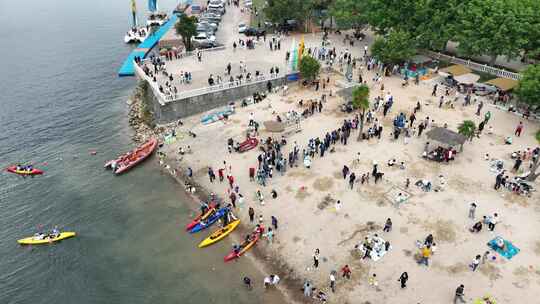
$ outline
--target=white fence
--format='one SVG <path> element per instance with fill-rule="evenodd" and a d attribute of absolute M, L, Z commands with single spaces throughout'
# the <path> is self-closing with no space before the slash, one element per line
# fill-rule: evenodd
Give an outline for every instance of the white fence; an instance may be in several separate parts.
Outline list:
<path fill-rule="evenodd" d="M 474 70 L 494 75 L 498 77 L 507 78 L 519 81 L 521 78 L 521 74 L 517 73 L 510 72 L 505 70 L 492 67 L 485 64 L 481 64 L 468 60 L 463 59 L 456 57 L 447 55 L 437 52 L 426 50 L 422 51 L 427 55 L 433 58 L 448 61 L 455 64 L 460 64 L 469 67 Z"/>

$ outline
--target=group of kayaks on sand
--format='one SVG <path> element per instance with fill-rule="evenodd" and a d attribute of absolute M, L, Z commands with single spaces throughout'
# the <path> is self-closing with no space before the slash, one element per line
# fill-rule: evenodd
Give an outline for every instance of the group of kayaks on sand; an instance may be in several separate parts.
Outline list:
<path fill-rule="evenodd" d="M 231 205 L 221 208 L 219 204 L 209 203 L 211 204 L 203 203 L 201 206 L 201 214 L 194 219 L 193 221 L 186 225 L 186 230 L 191 233 L 195 233 L 207 228 L 220 220 L 221 222 L 221 227 L 210 234 L 209 236 L 199 243 L 198 247 L 201 248 L 211 245 L 221 240 L 231 233 L 241 222 L 234 215 L 231 210 Z M 241 256 L 254 246 L 261 236 L 264 230 L 259 224 L 253 233 L 246 235 L 243 243 L 233 245 L 231 252 L 224 257 L 224 261 L 227 262 L 235 259 Z"/>
<path fill-rule="evenodd" d="M 132 151 L 122 155 L 116 159 L 110 161 L 105 164 L 105 168 L 111 168 L 115 174 L 120 174 L 125 172 L 137 165 L 153 153 L 157 146 L 157 140 L 152 138 L 145 143 Z M 61 232 L 56 227 L 49 233 L 39 232 L 30 237 L 19 239 L 17 242 L 22 245 L 27 245 L 48 244 L 76 236 L 76 232 Z M 31 165 L 24 165 L 18 164 L 6 168 L 6 171 L 23 176 L 30 176 L 43 174 L 44 171 L 35 168 Z M 94 156 L 97 153 L 93 152 Z"/>

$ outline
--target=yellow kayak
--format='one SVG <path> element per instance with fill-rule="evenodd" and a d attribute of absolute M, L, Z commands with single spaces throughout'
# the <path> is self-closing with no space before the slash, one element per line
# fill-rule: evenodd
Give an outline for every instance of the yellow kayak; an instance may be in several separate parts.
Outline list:
<path fill-rule="evenodd" d="M 21 239 L 17 241 L 19 244 L 26 245 L 48 244 L 51 243 L 76 236 L 75 232 L 61 232 L 59 236 L 54 238 L 44 237 L 46 238 L 39 238 L 34 236 Z"/>
<path fill-rule="evenodd" d="M 215 231 L 198 245 L 199 249 L 215 243 L 226 237 L 229 234 L 239 225 L 240 221 L 241 220 L 235 220 L 223 228 L 220 229 Z"/>

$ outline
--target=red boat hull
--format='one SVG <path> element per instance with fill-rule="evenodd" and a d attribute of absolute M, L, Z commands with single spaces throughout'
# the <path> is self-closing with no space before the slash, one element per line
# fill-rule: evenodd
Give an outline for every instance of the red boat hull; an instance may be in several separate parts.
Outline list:
<path fill-rule="evenodd" d="M 114 173 L 118 175 L 126 172 L 140 163 L 148 157 L 153 153 L 157 146 L 157 140 L 153 138 L 147 142 L 136 149 L 128 153 L 113 161 L 106 163 L 105 167 L 109 167 L 113 162 L 117 162 L 117 168 Z"/>
<path fill-rule="evenodd" d="M 257 138 L 248 138 L 248 139 L 240 144 L 238 150 L 240 153 L 248 151 L 254 148 L 258 145 L 259 142 Z"/>
<path fill-rule="evenodd" d="M 37 169 L 35 169 L 35 168 L 30 171 L 18 171 L 16 170 L 16 166 L 11 166 L 6 169 L 8 172 L 20 175 L 40 175 L 44 173 L 44 171 Z"/>

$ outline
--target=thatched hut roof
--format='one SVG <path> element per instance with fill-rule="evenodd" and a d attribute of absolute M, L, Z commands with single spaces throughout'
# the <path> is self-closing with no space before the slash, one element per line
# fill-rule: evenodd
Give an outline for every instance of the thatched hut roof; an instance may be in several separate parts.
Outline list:
<path fill-rule="evenodd" d="M 426 135 L 429 139 L 451 146 L 461 146 L 466 142 L 467 138 L 459 133 L 453 131 L 446 128 L 439 127 L 435 127 L 426 133 Z"/>
<path fill-rule="evenodd" d="M 490 84 L 504 91 L 508 91 L 512 89 L 518 85 L 518 81 L 512 79 L 502 78 L 496 78 L 485 82 L 488 84 Z"/>
<path fill-rule="evenodd" d="M 453 75 L 454 76 L 458 76 L 470 73 L 473 71 L 467 67 L 457 64 L 459 65 L 454 65 L 441 69 L 440 72 L 441 72 Z"/>

